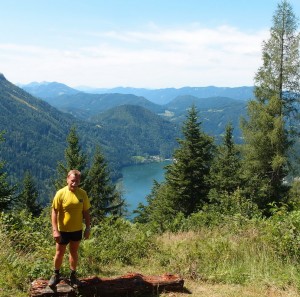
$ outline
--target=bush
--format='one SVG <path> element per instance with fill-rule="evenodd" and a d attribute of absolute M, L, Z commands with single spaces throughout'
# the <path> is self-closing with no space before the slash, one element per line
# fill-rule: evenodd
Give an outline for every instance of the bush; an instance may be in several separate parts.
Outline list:
<path fill-rule="evenodd" d="M 300 258 L 300 211 L 296 211 L 288 212 L 283 208 L 278 208 L 275 212 L 271 218 L 265 221 L 265 239 L 276 251 L 283 259 L 291 259 L 295 261 L 295 262 L 299 262 Z"/>
<path fill-rule="evenodd" d="M 39 277 L 48 277 L 52 270 L 54 250 L 53 240 L 51 234 L 50 220 L 46 210 L 39 218 L 33 218 L 30 214 L 25 211 L 8 213 L 1 213 L 0 220 L 0 268 L 1 272 L 0 281 L 0 287 L 6 292 L 10 292 L 10 294 L 16 296 L 18 290 L 20 294 L 27 292 L 30 282 Z"/>
<path fill-rule="evenodd" d="M 149 236 L 147 232 L 144 232 L 135 225 L 124 219 L 109 217 L 111 218 L 106 218 L 100 223 L 92 228 L 92 234 L 91 239 L 87 240 L 82 243 L 81 254 L 81 259 L 85 260 L 80 266 L 85 270 L 85 274 L 96 273 L 100 272 L 100 267 L 104 265 L 111 265 L 115 264 L 130 265 L 137 263 L 141 258 L 148 257 L 154 247 L 153 239 Z"/>

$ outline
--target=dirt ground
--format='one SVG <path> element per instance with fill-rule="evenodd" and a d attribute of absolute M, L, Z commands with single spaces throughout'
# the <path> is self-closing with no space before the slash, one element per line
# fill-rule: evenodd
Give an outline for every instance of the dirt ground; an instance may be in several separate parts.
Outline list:
<path fill-rule="evenodd" d="M 213 284 L 209 284 L 200 282 L 196 282 L 185 280 L 185 293 L 176 293 L 174 292 L 161 294 L 160 297 L 186 297 L 190 296 L 201 297 L 300 297 L 300 293 L 294 288 L 288 288 L 284 289 L 275 287 L 267 286 L 263 287 L 247 286 L 231 285 Z"/>
<path fill-rule="evenodd" d="M 144 283 L 160 283 L 160 289 L 170 288 L 173 292 L 163 293 L 154 293 L 156 297 L 186 297 L 190 296 L 203 297 L 300 297 L 300 292 L 294 287 L 281 288 L 269 285 L 250 285 L 244 286 L 240 285 L 211 283 L 200 281 L 196 281 L 188 279 L 183 279 L 178 276 L 165 274 L 160 276 L 144 276 L 140 274 L 127 273 L 126 275 L 116 278 L 88 278 L 84 279 L 89 289 L 89 284 L 92 286 L 101 286 L 102 290 L 105 289 L 102 293 L 106 292 L 104 295 L 110 296 L 111 290 L 116 291 L 120 287 L 121 289 L 128 288 L 135 288 L 134 291 L 142 289 Z M 31 288 L 31 296 L 45 296 L 43 295 L 38 295 L 44 290 L 47 285 L 47 280 L 36 280 Z M 163 286 L 167 282 L 174 284 L 170 287 Z M 185 282 L 182 290 L 183 281 Z M 178 288 L 181 292 L 177 292 Z"/>

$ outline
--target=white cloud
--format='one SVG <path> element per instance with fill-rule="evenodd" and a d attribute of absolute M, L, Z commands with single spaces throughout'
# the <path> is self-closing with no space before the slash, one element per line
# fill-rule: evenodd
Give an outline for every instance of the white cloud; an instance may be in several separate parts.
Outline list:
<path fill-rule="evenodd" d="M 58 81 L 72 86 L 81 85 L 87 85 L 99 87 L 127 86 L 156 88 L 165 87 L 198 86 L 214 85 L 219 86 L 231 86 L 252 85 L 254 75 L 261 62 L 261 49 L 262 41 L 268 38 L 268 32 L 262 31 L 250 34 L 242 32 L 235 28 L 227 26 L 218 27 L 214 29 L 194 27 L 187 29 L 162 29 L 152 26 L 152 29 L 146 32 L 138 31 L 114 31 L 91 34 L 94 41 L 93 45 L 87 46 L 82 44 L 74 48 L 58 46 L 49 47 L 12 44 L 0 44 L 0 70 L 10 81 L 26 83 L 33 81 Z"/>

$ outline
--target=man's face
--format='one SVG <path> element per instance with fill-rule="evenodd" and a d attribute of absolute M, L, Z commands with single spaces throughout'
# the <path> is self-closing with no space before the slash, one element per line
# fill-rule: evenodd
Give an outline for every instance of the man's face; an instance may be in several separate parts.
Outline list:
<path fill-rule="evenodd" d="M 80 182 L 80 177 L 73 174 L 72 173 L 69 177 L 68 175 L 67 181 L 68 187 L 70 191 L 75 191 L 75 190 L 78 186 Z"/>

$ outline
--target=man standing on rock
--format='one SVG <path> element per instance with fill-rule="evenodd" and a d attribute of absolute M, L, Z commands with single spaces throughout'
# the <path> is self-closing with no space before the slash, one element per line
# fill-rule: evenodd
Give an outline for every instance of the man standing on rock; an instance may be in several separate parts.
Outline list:
<path fill-rule="evenodd" d="M 88 240 L 90 233 L 90 213 L 89 215 L 90 202 L 86 192 L 79 187 L 81 173 L 77 170 L 70 170 L 67 176 L 67 186 L 63 187 L 62 189 L 58 190 L 53 200 L 52 206 L 51 219 L 53 231 L 53 236 L 56 242 L 56 251 L 54 259 L 54 273 L 49 281 L 48 285 L 51 287 L 55 287 L 60 281 L 60 270 L 67 245 L 69 245 L 69 263 L 71 271 L 70 274 L 70 282 L 72 286 L 79 286 L 80 283 L 76 276 L 76 271 L 78 260 L 78 251 L 81 239 L 82 239 L 83 225 L 83 220 L 86 227 L 84 233 L 84 238 Z"/>

